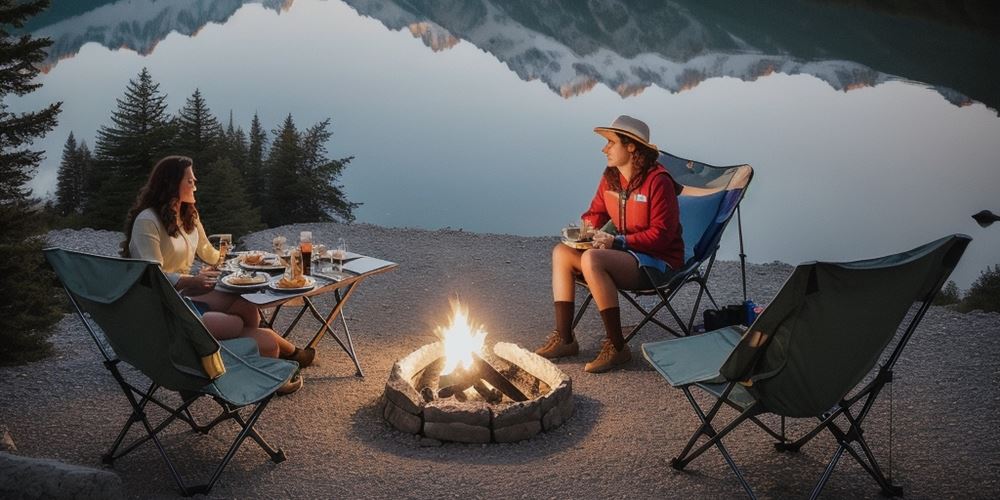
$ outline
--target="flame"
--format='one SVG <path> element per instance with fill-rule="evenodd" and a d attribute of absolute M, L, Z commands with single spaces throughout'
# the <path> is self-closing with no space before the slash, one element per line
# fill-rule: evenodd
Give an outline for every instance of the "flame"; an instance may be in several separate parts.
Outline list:
<path fill-rule="evenodd" d="M 445 328 L 439 327 L 436 332 L 443 340 L 445 359 L 445 364 L 441 372 L 442 376 L 451 373 L 461 364 L 466 368 L 471 368 L 472 362 L 472 354 L 481 352 L 487 333 L 482 326 L 473 327 L 469 322 L 467 309 L 461 306 L 460 302 L 454 301 L 452 305 L 453 315 L 451 325 Z"/>

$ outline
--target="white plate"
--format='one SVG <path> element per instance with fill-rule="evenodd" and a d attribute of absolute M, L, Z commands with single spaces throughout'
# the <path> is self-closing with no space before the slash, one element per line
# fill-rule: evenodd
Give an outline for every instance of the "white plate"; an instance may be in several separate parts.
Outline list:
<path fill-rule="evenodd" d="M 593 241 L 589 240 L 585 241 L 575 241 L 563 238 L 560 240 L 563 244 L 575 249 L 585 250 L 593 248 Z"/>
<path fill-rule="evenodd" d="M 285 267 L 281 260 L 274 254 L 268 253 L 264 253 L 264 261 L 259 264 L 249 264 L 245 263 L 240 260 L 239 266 L 245 269 L 254 270 L 270 271 L 283 270 Z"/>
<path fill-rule="evenodd" d="M 237 276 L 234 274 L 230 274 L 225 276 L 220 279 L 220 283 L 225 287 L 236 290 L 255 290 L 267 286 L 269 275 L 262 272 L 256 272 L 252 274 L 256 277 L 264 276 L 265 280 L 259 283 L 245 284 L 233 284 L 229 281 Z"/>
<path fill-rule="evenodd" d="M 298 288 L 289 288 L 279 287 L 278 283 L 283 277 L 283 275 L 273 276 L 268 282 L 267 286 L 275 291 L 295 293 L 308 291 L 314 289 L 316 282 L 311 276 L 304 276 L 306 282 L 305 286 Z"/>

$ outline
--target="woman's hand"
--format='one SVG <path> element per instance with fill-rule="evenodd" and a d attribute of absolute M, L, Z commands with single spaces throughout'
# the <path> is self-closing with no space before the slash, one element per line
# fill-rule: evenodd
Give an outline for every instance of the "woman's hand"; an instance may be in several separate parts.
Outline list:
<path fill-rule="evenodd" d="M 220 272 L 212 268 L 206 266 L 201 269 L 198 275 L 183 277 L 178 281 L 178 288 L 190 296 L 198 295 L 206 293 L 212 290 L 216 285 Z"/>
<path fill-rule="evenodd" d="M 593 248 L 598 249 L 609 249 L 613 247 L 614 236 L 604 231 L 598 230 L 593 235 Z"/>

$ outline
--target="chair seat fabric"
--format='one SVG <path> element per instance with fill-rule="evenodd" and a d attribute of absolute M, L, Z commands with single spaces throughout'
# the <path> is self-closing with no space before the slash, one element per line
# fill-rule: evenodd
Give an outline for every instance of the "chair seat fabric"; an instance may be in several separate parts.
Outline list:
<path fill-rule="evenodd" d="M 253 339 L 239 338 L 220 342 L 222 347 L 221 352 L 226 372 L 203 388 L 203 392 L 218 397 L 235 406 L 243 406 L 255 403 L 265 398 L 289 380 L 298 368 L 297 362 L 279 359 L 260 357 L 256 343 Z"/>
<path fill-rule="evenodd" d="M 738 329 L 731 326 L 698 335 L 642 344 L 641 348 L 645 358 L 672 386 L 677 387 L 700 382 L 710 383 L 717 382 L 725 382 L 719 370 L 742 337 L 742 332 Z"/>

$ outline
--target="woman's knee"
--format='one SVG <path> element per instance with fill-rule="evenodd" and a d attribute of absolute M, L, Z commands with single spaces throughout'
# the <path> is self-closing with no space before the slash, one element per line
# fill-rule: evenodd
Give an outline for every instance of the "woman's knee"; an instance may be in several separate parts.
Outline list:
<path fill-rule="evenodd" d="M 246 328 L 246 335 L 254 339 L 257 343 L 259 352 L 262 356 L 276 358 L 279 354 L 279 347 L 275 337 L 275 333 L 271 330 L 260 328 Z"/>
<path fill-rule="evenodd" d="M 244 326 L 244 322 L 239 316 L 218 312 L 208 312 L 203 315 L 202 320 L 206 327 L 212 335 L 218 339 L 228 339 L 240 336 Z"/>

